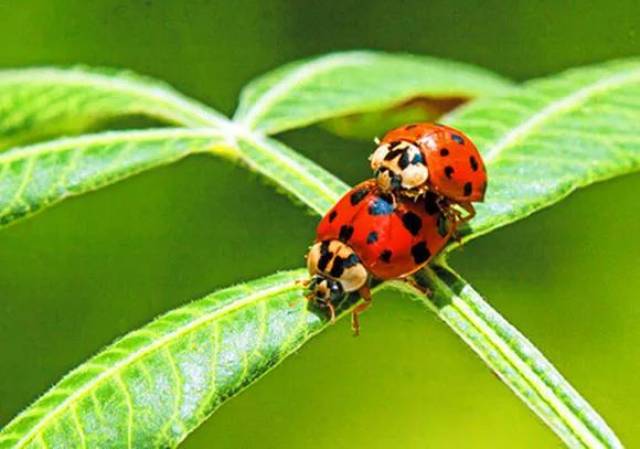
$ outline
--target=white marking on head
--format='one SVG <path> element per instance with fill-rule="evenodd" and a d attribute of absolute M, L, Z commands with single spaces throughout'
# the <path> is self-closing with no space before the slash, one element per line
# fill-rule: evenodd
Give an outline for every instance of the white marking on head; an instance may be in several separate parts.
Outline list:
<path fill-rule="evenodd" d="M 408 189 L 413 189 L 421 186 L 427 181 L 428 177 L 428 171 L 426 166 L 422 164 L 418 164 L 416 165 L 410 165 L 403 170 L 401 175 L 402 179 L 401 184 L 403 188 Z"/>
<path fill-rule="evenodd" d="M 356 291 L 366 284 L 368 277 L 368 272 L 362 263 L 356 257 L 357 263 L 347 266 L 349 258 L 353 256 L 357 257 L 351 247 L 342 242 L 337 240 L 333 240 L 329 244 L 326 250 L 331 253 L 330 258 L 322 268 L 318 266 L 322 253 L 322 243 L 319 242 L 313 245 L 308 254 L 307 263 L 308 270 L 311 275 L 318 275 L 323 278 L 330 279 L 339 282 L 345 292 L 351 292 Z M 343 268 L 339 276 L 332 276 L 331 272 L 336 264 L 341 264 Z M 322 290 L 326 285 L 319 283 L 317 290 Z"/>
<path fill-rule="evenodd" d="M 385 162 L 385 158 L 389 152 L 389 144 L 384 144 L 378 146 L 374 152 L 368 157 L 371 163 L 371 167 L 374 171 L 379 169 L 383 164 Z"/>
<path fill-rule="evenodd" d="M 405 156 L 409 163 L 401 172 L 401 184 L 403 188 L 410 189 L 419 187 L 427 181 L 429 175 L 427 166 L 425 165 L 423 156 L 419 148 L 413 145 L 404 150 L 407 156 Z"/>
<path fill-rule="evenodd" d="M 424 187 L 429 175 L 428 169 L 424 161 L 424 158 L 420 148 L 408 141 L 395 142 L 392 149 L 390 144 L 380 145 L 370 157 L 372 170 L 377 171 L 377 180 L 378 184 L 383 191 L 388 191 L 400 187 L 403 189 L 410 190 Z M 388 158 L 391 153 L 394 157 Z"/>
<path fill-rule="evenodd" d="M 345 292 L 353 292 L 358 290 L 365 285 L 368 278 L 368 273 L 362 263 L 358 263 L 350 267 L 345 269 L 343 273 L 338 280 L 340 281 Z"/>

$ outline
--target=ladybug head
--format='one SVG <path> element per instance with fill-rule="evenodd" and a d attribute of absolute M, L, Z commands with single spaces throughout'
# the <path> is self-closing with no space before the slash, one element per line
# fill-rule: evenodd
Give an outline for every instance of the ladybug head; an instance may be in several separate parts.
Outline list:
<path fill-rule="evenodd" d="M 380 189 L 385 192 L 401 192 L 410 196 L 417 196 L 423 194 L 426 190 L 426 183 L 429 176 L 429 172 L 420 148 L 409 141 L 400 140 L 380 144 L 370 157 L 371 166 Z"/>
<path fill-rule="evenodd" d="M 368 279 L 368 273 L 359 259 L 349 246 L 338 240 L 327 240 L 314 244 L 310 250 L 307 259 L 308 270 L 311 276 L 308 286 L 308 298 L 320 307 L 326 307 L 343 299 L 345 293 L 353 292 L 363 287 Z"/>
<path fill-rule="evenodd" d="M 314 302 L 314 304 L 320 307 L 327 307 L 331 304 L 341 301 L 344 295 L 344 291 L 340 282 L 320 275 L 312 276 L 308 286 L 309 292 L 308 299 Z"/>

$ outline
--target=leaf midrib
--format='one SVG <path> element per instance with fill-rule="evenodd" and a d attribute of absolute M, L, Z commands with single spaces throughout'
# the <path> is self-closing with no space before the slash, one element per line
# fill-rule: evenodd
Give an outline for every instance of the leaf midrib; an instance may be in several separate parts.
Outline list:
<path fill-rule="evenodd" d="M 54 418 L 64 411 L 68 405 L 73 404 L 75 400 L 93 389 L 104 380 L 119 373 L 123 368 L 130 365 L 146 355 L 191 331 L 244 307 L 258 302 L 264 298 L 298 288 L 295 283 L 295 279 L 280 285 L 249 294 L 245 297 L 199 317 L 183 326 L 155 340 L 150 344 L 132 353 L 92 379 L 65 399 L 46 414 L 45 418 L 32 427 L 23 437 L 18 440 L 15 447 L 21 447 L 25 444 Z"/>
<path fill-rule="evenodd" d="M 613 90 L 631 81 L 635 81 L 640 78 L 640 69 L 635 69 L 622 73 L 618 73 L 612 76 L 599 79 L 597 82 L 585 86 L 564 97 L 558 101 L 553 101 L 506 134 L 494 144 L 484 158 L 487 165 L 493 164 L 506 149 L 516 144 L 519 140 L 539 127 L 544 123 L 558 115 L 573 110 L 582 104 L 590 98 L 606 91 Z"/>

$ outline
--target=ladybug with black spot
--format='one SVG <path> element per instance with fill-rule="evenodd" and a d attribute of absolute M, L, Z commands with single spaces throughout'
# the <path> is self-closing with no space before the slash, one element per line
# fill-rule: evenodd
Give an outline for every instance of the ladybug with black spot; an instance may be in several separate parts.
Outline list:
<path fill-rule="evenodd" d="M 307 284 L 309 291 L 308 298 L 319 306 L 328 308 L 333 321 L 335 314 L 334 305 L 348 293 L 358 292 L 365 301 L 354 309 L 352 319 L 354 331 L 358 333 L 358 315 L 369 306 L 371 299 L 368 283 L 372 277 L 382 280 L 403 279 L 425 266 L 433 257 L 441 251 L 455 231 L 455 222 L 449 220 L 437 204 L 435 195 L 426 195 L 425 201 L 419 202 L 401 198 L 396 199 L 391 195 L 380 190 L 375 180 L 371 179 L 356 186 L 341 198 L 318 224 L 316 242 L 311 248 L 307 257 L 308 269 L 311 277 Z"/>
<path fill-rule="evenodd" d="M 383 138 L 370 158 L 371 165 L 381 191 L 415 199 L 422 198 L 428 191 L 440 196 L 439 204 L 461 221 L 468 221 L 476 214 L 472 202 L 483 202 L 487 185 L 487 176 L 485 166 L 481 156 L 475 145 L 463 132 L 441 124 L 417 123 L 390 130 Z M 447 207 L 452 204 L 458 205 L 468 213 L 463 217 L 452 209 Z"/>

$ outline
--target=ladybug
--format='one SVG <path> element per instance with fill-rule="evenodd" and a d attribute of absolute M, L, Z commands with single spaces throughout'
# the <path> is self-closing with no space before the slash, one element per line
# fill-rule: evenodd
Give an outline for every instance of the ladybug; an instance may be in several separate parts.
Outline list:
<path fill-rule="evenodd" d="M 438 197 L 430 193 L 426 194 L 424 203 L 402 198 L 395 199 L 392 195 L 382 192 L 375 180 L 371 179 L 358 185 L 344 195 L 322 219 L 317 228 L 317 237 L 307 256 L 307 266 L 311 277 L 307 284 L 309 291 L 308 296 L 317 306 L 329 308 L 332 321 L 335 317 L 334 304 L 344 298 L 345 294 L 357 291 L 365 301 L 354 309 L 352 319 L 354 331 L 358 333 L 358 315 L 370 305 L 369 281 L 372 277 L 382 280 L 405 278 L 426 265 L 434 256 L 440 252 L 455 231 L 455 222 L 449 221 L 436 202 Z"/>
<path fill-rule="evenodd" d="M 483 201 L 487 185 L 487 175 L 483 160 L 475 145 L 463 132 L 441 124 L 417 123 L 390 130 L 379 143 L 377 148 L 370 157 L 371 166 L 382 192 L 388 192 L 415 199 L 422 197 L 427 192 L 432 192 L 441 197 L 440 205 L 445 207 L 451 204 L 457 204 L 467 212 L 467 216 L 461 218 L 459 214 L 452 212 L 455 217 L 465 221 L 470 220 L 476 213 L 471 202 Z"/>

